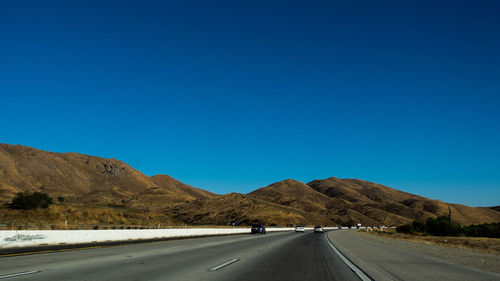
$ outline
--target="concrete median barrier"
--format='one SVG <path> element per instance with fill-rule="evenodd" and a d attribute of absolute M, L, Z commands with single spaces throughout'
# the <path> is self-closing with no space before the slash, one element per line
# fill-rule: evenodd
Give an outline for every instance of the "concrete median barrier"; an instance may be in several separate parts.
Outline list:
<path fill-rule="evenodd" d="M 122 230 L 16 230 L 12 230 L 0 231 L 0 249 L 5 248 L 31 247 L 35 246 L 69 244 L 76 244 L 106 242 L 134 240 L 171 238 L 219 235 L 240 234 L 250 233 L 250 228 L 180 228 L 178 229 L 138 229 L 130 230 L 126 229 Z M 267 232 L 282 231 L 291 231 L 295 228 L 267 228 Z"/>

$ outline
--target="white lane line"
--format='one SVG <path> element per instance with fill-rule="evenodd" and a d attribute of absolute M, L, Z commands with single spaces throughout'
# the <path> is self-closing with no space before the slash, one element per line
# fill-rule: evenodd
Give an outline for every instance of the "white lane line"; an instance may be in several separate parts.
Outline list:
<path fill-rule="evenodd" d="M 209 269 L 209 271 L 215 271 L 227 266 L 240 260 L 238 259 L 233 259 L 231 260 L 230 260 L 226 262 L 214 267 Z"/>
<path fill-rule="evenodd" d="M 327 235 L 327 233 L 325 233 L 325 238 L 327 242 L 329 245 L 333 250 L 351 269 L 361 280 L 366 281 L 372 281 L 372 279 L 365 274 L 360 268 L 355 265 L 340 252 L 333 244 L 330 240 Z"/>
<path fill-rule="evenodd" d="M 1 274 L 0 279 L 4 279 L 20 276 L 26 275 L 33 274 L 41 272 L 42 271 L 29 271 L 27 272 L 23 272 L 15 273 L 6 275 L 2 275 Z"/>

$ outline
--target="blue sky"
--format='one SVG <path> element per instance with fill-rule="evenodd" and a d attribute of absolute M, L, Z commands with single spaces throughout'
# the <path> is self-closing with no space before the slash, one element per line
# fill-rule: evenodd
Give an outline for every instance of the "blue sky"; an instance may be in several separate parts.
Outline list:
<path fill-rule="evenodd" d="M 172 1 L 13 1 L 0 3 L 0 116 L 2 120 L 0 142 L 25 145 L 56 152 L 76 152 L 122 160 L 148 175 L 168 174 L 186 183 L 218 193 L 248 192 L 276 181 L 291 178 L 306 182 L 331 176 L 365 179 L 430 198 L 476 206 L 500 205 L 500 17 L 500 2 L 492 1 L 375 1 Z"/>

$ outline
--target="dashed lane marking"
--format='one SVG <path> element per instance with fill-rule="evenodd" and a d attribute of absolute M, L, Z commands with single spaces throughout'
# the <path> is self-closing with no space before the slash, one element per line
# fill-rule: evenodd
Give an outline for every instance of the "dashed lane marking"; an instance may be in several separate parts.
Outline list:
<path fill-rule="evenodd" d="M 231 260 L 230 260 L 217 266 L 210 268 L 209 271 L 215 271 L 223 268 L 229 265 L 238 261 L 240 260 L 238 259 L 233 259 Z"/>
<path fill-rule="evenodd" d="M 22 272 L 10 274 L 4 275 L 0 275 L 0 279 L 4 279 L 20 276 L 26 275 L 33 274 L 41 272 L 42 271 L 29 271 L 25 272 Z"/>

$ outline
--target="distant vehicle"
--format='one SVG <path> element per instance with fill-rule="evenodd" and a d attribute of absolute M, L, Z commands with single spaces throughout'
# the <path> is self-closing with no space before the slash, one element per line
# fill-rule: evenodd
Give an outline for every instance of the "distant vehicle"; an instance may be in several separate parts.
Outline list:
<path fill-rule="evenodd" d="M 266 230 L 264 225 L 262 224 L 258 225 L 260 224 L 254 224 L 253 226 L 252 224 L 251 230 L 251 234 L 255 234 L 259 233 L 263 235 L 266 234 Z"/>
<path fill-rule="evenodd" d="M 318 225 L 314 227 L 314 233 L 323 233 L 323 228 L 319 225 Z"/>
<path fill-rule="evenodd" d="M 305 229 L 303 225 L 297 225 L 295 228 L 295 232 L 300 232 L 304 233 L 305 231 Z"/>
<path fill-rule="evenodd" d="M 236 226 L 239 224 L 235 221 L 232 221 L 228 224 L 231 226 Z"/>

